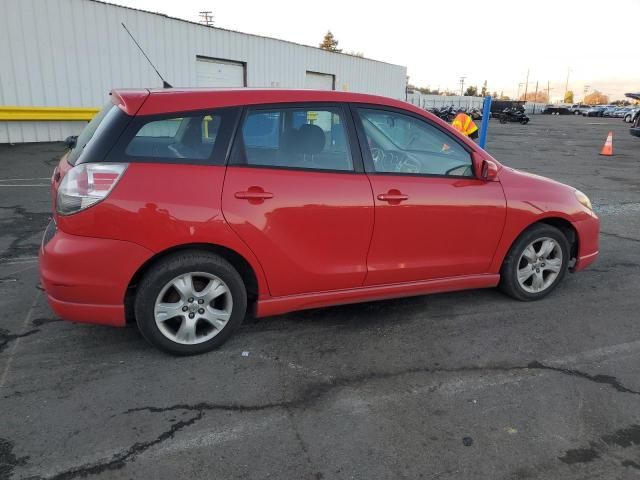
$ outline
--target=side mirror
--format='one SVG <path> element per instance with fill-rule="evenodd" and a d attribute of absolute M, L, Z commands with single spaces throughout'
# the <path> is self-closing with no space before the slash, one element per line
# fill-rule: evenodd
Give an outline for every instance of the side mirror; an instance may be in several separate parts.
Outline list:
<path fill-rule="evenodd" d="M 497 178 L 498 168 L 495 162 L 486 159 L 482 161 L 481 174 L 481 178 L 486 181 L 493 181 Z"/>
<path fill-rule="evenodd" d="M 68 136 L 64 141 L 65 146 L 70 149 L 72 149 L 76 146 L 77 140 L 77 136 Z"/>

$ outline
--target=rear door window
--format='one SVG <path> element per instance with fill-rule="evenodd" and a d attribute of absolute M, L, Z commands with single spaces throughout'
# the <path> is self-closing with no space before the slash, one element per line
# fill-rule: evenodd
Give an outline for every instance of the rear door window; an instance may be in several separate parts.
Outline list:
<path fill-rule="evenodd" d="M 240 130 L 233 156 L 233 163 L 254 166 L 341 171 L 353 171 L 353 162 L 345 122 L 345 115 L 340 107 L 319 106 L 315 107 L 250 108 L 247 112 Z"/>

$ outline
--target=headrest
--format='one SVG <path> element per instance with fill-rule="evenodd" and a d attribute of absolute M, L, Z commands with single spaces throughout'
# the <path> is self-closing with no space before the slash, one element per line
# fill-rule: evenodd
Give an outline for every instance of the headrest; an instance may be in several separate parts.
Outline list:
<path fill-rule="evenodd" d="M 307 154 L 317 154 L 323 151 L 326 139 L 323 131 L 319 126 L 311 124 L 303 124 L 298 131 L 298 148 L 300 149 L 300 153 Z"/>

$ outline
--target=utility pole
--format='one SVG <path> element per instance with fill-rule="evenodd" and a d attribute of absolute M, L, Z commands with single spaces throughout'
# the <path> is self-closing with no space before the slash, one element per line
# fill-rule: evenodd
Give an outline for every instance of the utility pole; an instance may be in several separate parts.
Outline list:
<path fill-rule="evenodd" d="M 464 86 L 464 82 L 466 77 L 465 76 L 461 76 L 460 78 L 461 90 L 460 96 L 463 96 Z"/>
<path fill-rule="evenodd" d="M 538 85 L 538 81 L 536 81 L 536 87 L 534 97 L 533 110 L 532 114 L 535 114 L 535 110 L 537 99 Z"/>
<path fill-rule="evenodd" d="M 563 100 L 564 103 L 564 99 L 567 97 L 568 87 L 569 77 L 570 71 L 570 67 L 568 67 L 567 70 L 567 74 L 565 86 L 565 90 Z"/>
<path fill-rule="evenodd" d="M 525 87 L 524 100 L 526 104 L 527 98 L 528 85 L 529 73 L 529 68 L 527 71 L 527 75 L 525 85 Z"/>
<path fill-rule="evenodd" d="M 199 13 L 200 19 L 201 17 L 200 23 L 207 26 L 213 26 L 214 24 L 214 18 L 212 14 L 212 11 L 200 11 Z"/>

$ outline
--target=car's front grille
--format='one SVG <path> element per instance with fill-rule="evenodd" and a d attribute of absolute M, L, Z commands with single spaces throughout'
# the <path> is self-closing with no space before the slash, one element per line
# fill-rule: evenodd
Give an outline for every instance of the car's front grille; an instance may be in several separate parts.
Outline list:
<path fill-rule="evenodd" d="M 57 230 L 57 226 L 55 222 L 55 220 L 51 219 L 44 233 L 42 243 L 43 247 L 52 239 L 55 234 Z"/>

